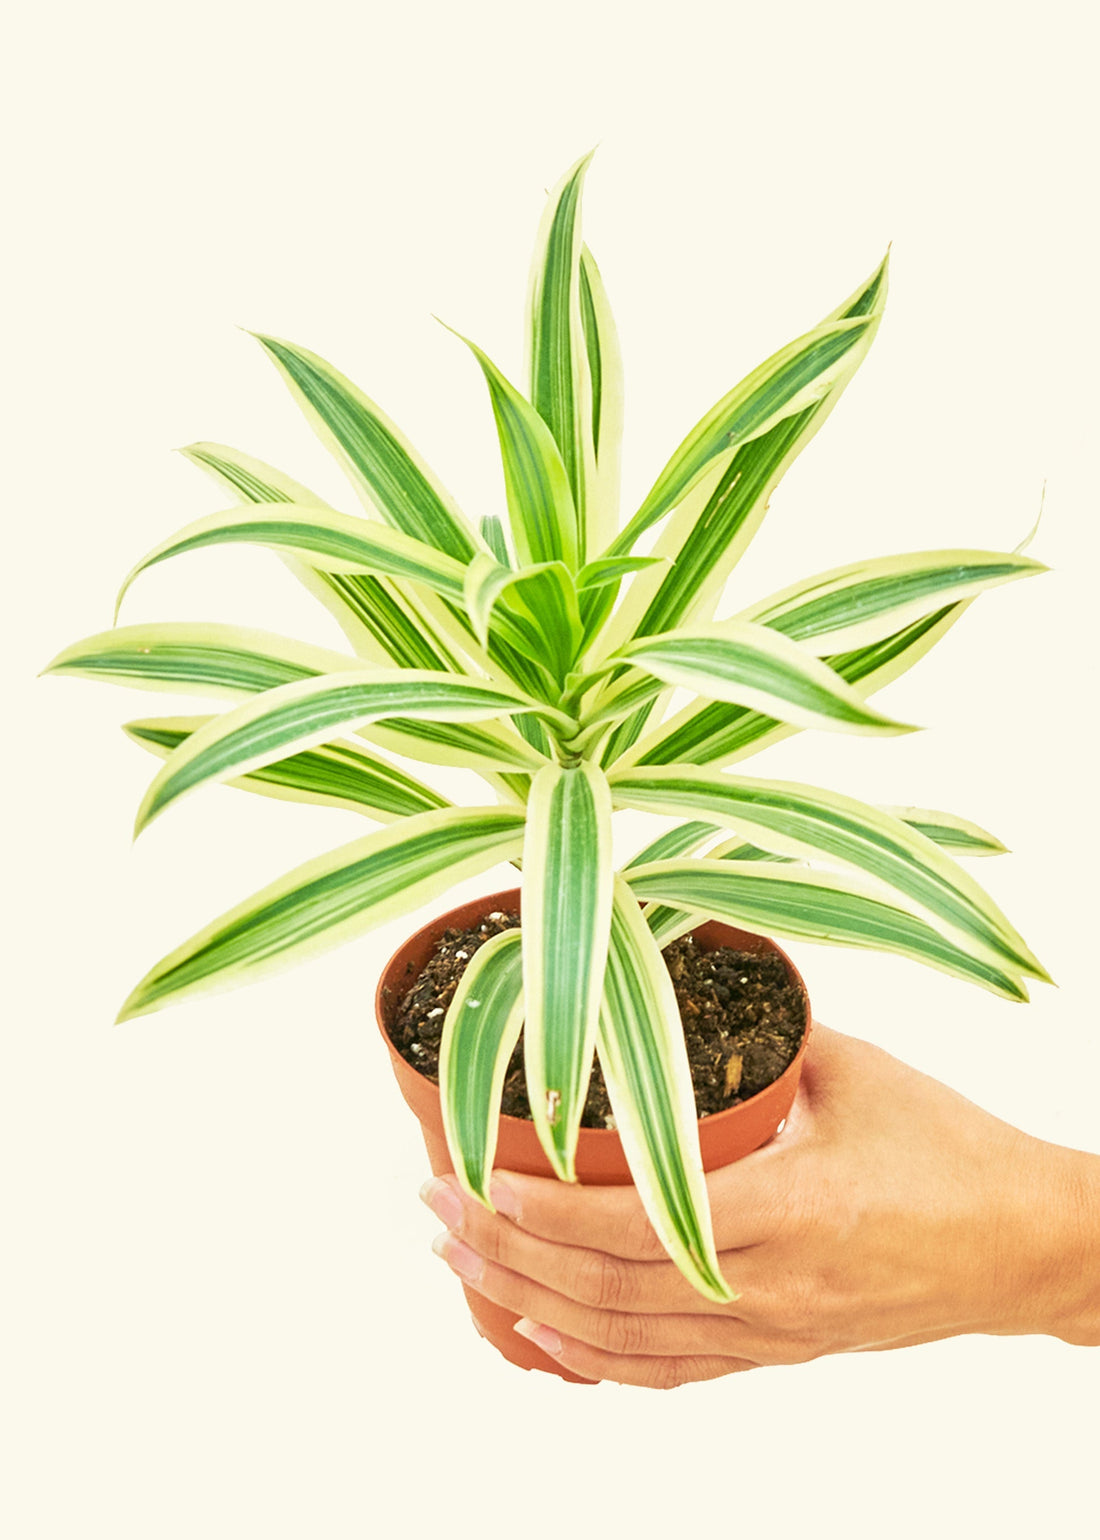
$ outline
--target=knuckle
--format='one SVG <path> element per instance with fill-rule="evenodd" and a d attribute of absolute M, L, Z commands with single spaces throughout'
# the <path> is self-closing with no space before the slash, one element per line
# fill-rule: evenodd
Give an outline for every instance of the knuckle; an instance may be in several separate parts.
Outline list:
<path fill-rule="evenodd" d="M 465 1236 L 486 1259 L 506 1265 L 514 1244 L 514 1236 L 506 1225 L 495 1216 L 479 1211 L 470 1215 L 463 1230 Z"/>
<path fill-rule="evenodd" d="M 650 1371 L 650 1383 L 653 1388 L 664 1390 L 678 1389 L 692 1379 L 690 1363 L 682 1359 L 673 1357 L 654 1359 Z"/>
<path fill-rule="evenodd" d="M 628 1266 L 618 1258 L 592 1252 L 579 1271 L 578 1280 L 585 1302 L 601 1310 L 613 1310 L 622 1309 L 629 1305 L 632 1291 L 630 1286 Z"/>
<path fill-rule="evenodd" d="M 604 1316 L 600 1323 L 605 1349 L 610 1352 L 624 1357 L 644 1356 L 650 1348 L 648 1323 L 645 1318 L 627 1314 L 614 1314 Z"/>
<path fill-rule="evenodd" d="M 827 1308 L 815 1281 L 806 1275 L 788 1277 L 781 1291 L 774 1298 L 767 1314 L 767 1360 L 774 1364 L 793 1364 L 807 1362 L 821 1355 L 824 1349 Z"/>
<path fill-rule="evenodd" d="M 623 1235 L 624 1248 L 630 1257 L 645 1261 L 665 1259 L 666 1254 L 644 1210 L 639 1207 L 628 1214 L 624 1222 Z"/>
<path fill-rule="evenodd" d="M 786 1336 L 794 1338 L 811 1330 L 815 1317 L 816 1293 L 805 1276 L 788 1275 L 776 1296 L 770 1314 L 773 1327 Z"/>

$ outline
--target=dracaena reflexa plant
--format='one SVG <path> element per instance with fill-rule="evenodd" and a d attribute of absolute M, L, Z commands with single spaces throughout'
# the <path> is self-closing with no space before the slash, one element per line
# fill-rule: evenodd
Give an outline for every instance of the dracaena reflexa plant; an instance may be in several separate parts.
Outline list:
<path fill-rule="evenodd" d="M 910 730 L 868 705 L 868 697 L 924 656 L 980 591 L 1042 569 L 1026 556 L 957 548 L 880 558 L 817 574 L 720 621 L 714 609 L 784 470 L 819 428 L 870 347 L 886 301 L 886 263 L 817 326 L 778 351 L 725 395 L 674 450 L 640 507 L 620 530 L 616 514 L 621 403 L 619 349 L 599 271 L 579 232 L 585 157 L 550 194 L 531 271 L 526 396 L 470 343 L 486 382 L 500 442 L 508 516 L 469 521 L 391 421 L 347 379 L 313 353 L 267 336 L 258 339 L 365 505 L 365 515 L 338 512 L 280 471 L 227 447 L 203 442 L 183 452 L 232 494 L 235 506 L 200 519 L 152 550 L 125 579 L 182 552 L 239 541 L 275 549 L 338 619 L 354 651 L 346 654 L 227 625 L 161 624 L 117 627 L 66 649 L 52 671 L 241 700 L 220 715 L 136 720 L 126 731 L 166 760 L 138 811 L 139 830 L 180 797 L 212 782 L 355 810 L 385 826 L 303 865 L 223 915 L 151 968 L 124 1004 L 121 1019 L 260 976 L 419 907 L 504 859 L 522 867 L 523 926 L 486 942 L 474 955 L 445 1018 L 440 1085 L 448 1140 L 462 1185 L 486 1204 L 504 1070 L 522 1025 L 532 1119 L 555 1172 L 568 1181 L 595 1049 L 631 1168 L 656 1232 L 688 1280 L 711 1299 L 732 1299 L 712 1244 L 687 1056 L 661 947 L 706 916 L 775 936 L 896 952 L 1020 1001 L 1042 967 L 995 903 L 953 859 L 1004 848 L 972 822 L 936 811 L 872 806 L 817 786 L 731 775 L 727 767 L 800 728 L 887 735 Z M 458 807 L 385 756 L 478 770 L 488 785 L 486 806 Z M 685 819 L 615 870 L 610 829 L 617 808 Z M 669 718 L 665 704 L 678 686 L 695 700 Z M 664 523 L 647 555 L 638 541 Z"/>

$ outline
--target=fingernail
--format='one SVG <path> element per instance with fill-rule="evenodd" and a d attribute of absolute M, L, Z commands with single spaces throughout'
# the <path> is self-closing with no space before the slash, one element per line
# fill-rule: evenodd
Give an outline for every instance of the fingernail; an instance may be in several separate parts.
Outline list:
<path fill-rule="evenodd" d="M 484 1266 L 483 1259 L 469 1247 L 450 1234 L 445 1234 L 435 1238 L 432 1243 L 432 1248 L 436 1255 L 442 1258 L 465 1281 L 475 1283 L 480 1280 Z"/>
<path fill-rule="evenodd" d="M 489 1192 L 490 1199 L 497 1212 L 514 1220 L 519 1220 L 519 1204 L 516 1194 L 500 1178 L 492 1177 Z"/>
<path fill-rule="evenodd" d="M 513 1329 L 520 1335 L 533 1343 L 543 1351 L 552 1356 L 560 1356 L 562 1352 L 562 1343 L 560 1335 L 556 1330 L 536 1323 L 527 1318 L 522 1318 L 514 1324 Z"/>
<path fill-rule="evenodd" d="M 438 1178 L 431 1178 L 420 1188 L 419 1197 L 448 1229 L 453 1230 L 460 1228 L 463 1215 L 462 1203 L 450 1185 Z"/>

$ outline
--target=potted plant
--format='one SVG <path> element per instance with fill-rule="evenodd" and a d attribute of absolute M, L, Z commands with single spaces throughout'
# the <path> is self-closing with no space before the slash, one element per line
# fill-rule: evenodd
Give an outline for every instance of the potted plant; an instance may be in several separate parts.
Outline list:
<path fill-rule="evenodd" d="M 536 244 L 528 312 L 529 388 L 524 396 L 472 342 L 498 429 L 508 514 L 469 521 L 393 424 L 348 380 L 312 352 L 265 335 L 258 339 L 366 505 L 366 516 L 339 512 L 269 465 L 209 442 L 183 451 L 237 499 L 156 546 L 127 576 L 118 599 L 148 566 L 201 547 L 245 541 L 276 550 L 338 619 L 354 651 L 345 654 L 226 625 L 168 624 L 117 627 L 66 648 L 48 669 L 156 689 L 195 689 L 240 700 L 219 716 L 132 721 L 129 736 L 166 759 L 138 810 L 138 831 L 182 796 L 219 780 L 261 793 L 351 807 L 385 826 L 296 869 L 220 917 L 154 966 L 125 1001 L 120 1020 L 250 979 L 421 907 L 460 880 L 510 860 L 522 869 L 523 926 L 495 933 L 472 957 L 444 1017 L 439 1094 L 449 1156 L 464 1189 L 488 1205 L 501 1082 L 522 1025 L 532 1133 L 550 1171 L 571 1181 L 595 1050 L 630 1173 L 667 1252 L 694 1287 L 715 1300 L 731 1299 L 712 1242 L 687 1054 L 660 948 L 707 919 L 759 934 L 894 951 L 1018 1001 L 1045 971 L 997 905 L 953 859 L 1003 848 L 974 823 L 939 811 L 874 807 L 830 789 L 728 773 L 737 761 L 804 727 L 885 736 L 912 730 L 868 704 L 871 694 L 918 662 L 982 590 L 1043 569 L 1024 554 L 952 549 L 877 558 L 810 576 L 722 621 L 712 618 L 727 578 L 762 520 L 773 487 L 834 406 L 875 338 L 887 293 L 887 261 L 818 325 L 775 353 L 718 401 L 674 451 L 639 508 L 620 528 L 617 515 L 621 390 L 616 334 L 598 268 L 581 239 L 578 214 L 587 156 L 551 192 Z M 389 756 L 477 770 L 490 788 L 485 806 L 458 807 Z M 684 819 L 616 871 L 610 829 L 617 808 Z M 675 688 L 695 697 L 669 718 L 665 708 Z"/>

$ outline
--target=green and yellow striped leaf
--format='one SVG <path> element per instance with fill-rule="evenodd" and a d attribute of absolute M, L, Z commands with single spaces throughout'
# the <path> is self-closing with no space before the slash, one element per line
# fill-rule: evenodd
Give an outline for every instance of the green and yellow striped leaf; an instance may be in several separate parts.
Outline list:
<path fill-rule="evenodd" d="M 984 857 L 1008 852 L 1007 848 L 997 837 L 975 823 L 948 812 L 909 806 L 883 806 L 880 811 L 907 824 L 941 847 L 969 857 Z"/>
<path fill-rule="evenodd" d="M 573 1181 L 575 1149 L 592 1063 L 607 950 L 612 900 L 611 801 L 605 777 L 597 767 L 582 763 L 573 769 L 549 764 L 534 777 L 527 806 L 527 829 L 523 854 L 523 947 L 526 1011 L 524 1050 L 528 1093 L 535 1129 L 556 1173 L 566 1181 Z"/>
<path fill-rule="evenodd" d="M 479 640 L 487 647 L 492 627 L 505 621 L 510 639 L 530 657 L 544 665 L 556 680 L 563 681 L 572 667 L 581 644 L 582 632 L 576 585 L 567 567 L 559 561 L 513 570 L 487 555 L 478 555 L 466 569 L 465 594 L 467 612 Z"/>
<path fill-rule="evenodd" d="M 722 621 L 708 627 L 643 638 L 627 644 L 612 662 L 625 661 L 670 685 L 690 689 L 706 697 L 767 712 L 781 720 L 801 726 L 862 733 L 904 733 L 915 729 L 874 712 L 839 675 L 796 643 L 765 627 L 742 621 Z M 598 707 L 591 720 L 599 720 L 606 712 Z M 606 707 L 615 710 L 614 691 Z"/>
<path fill-rule="evenodd" d="M 43 671 L 80 676 L 161 692 L 198 692 L 205 696 L 237 698 L 302 679 L 363 669 L 361 659 L 260 631 L 205 623 L 157 623 L 118 628 L 83 639 L 60 653 Z M 474 725 L 396 719 L 365 730 L 363 734 L 389 750 L 425 762 L 485 771 L 538 770 L 547 757 L 506 725 L 491 722 Z"/>
<path fill-rule="evenodd" d="M 371 662 L 418 668 L 464 670 L 454 649 L 437 630 L 419 600 L 387 578 L 364 574 L 324 571 L 283 552 L 278 553 L 295 576 L 332 614 L 359 655 Z M 196 443 L 180 452 L 247 503 L 289 503 L 328 508 L 328 504 L 308 489 L 262 461 L 222 444 Z"/>
<path fill-rule="evenodd" d="M 498 433 L 512 536 L 521 567 L 562 560 L 572 572 L 578 567 L 578 517 L 567 473 L 553 435 L 537 411 L 523 398 L 478 346 L 455 332 L 475 356 L 486 380 Z"/>
<path fill-rule="evenodd" d="M 598 1054 L 620 1139 L 642 1203 L 660 1241 L 688 1281 L 707 1298 L 727 1303 L 737 1297 L 723 1279 L 714 1242 L 698 1135 L 698 1115 L 680 1015 L 669 973 L 629 886 L 616 878 L 610 941 L 598 1035 Z"/>
<path fill-rule="evenodd" d="M 119 1021 L 146 1014 L 186 998 L 247 983 L 357 937 L 387 921 L 410 913 L 463 879 L 477 875 L 518 854 L 522 844 L 523 815 L 511 809 L 491 807 L 428 812 L 390 826 L 305 863 L 219 917 L 157 963 L 133 990 L 120 1011 Z"/>
<path fill-rule="evenodd" d="M 151 550 L 129 573 L 120 590 L 118 604 L 138 575 L 155 564 L 188 551 L 221 544 L 244 543 L 270 547 L 336 572 L 375 572 L 420 583 L 460 604 L 463 596 L 464 567 L 421 542 L 377 522 L 342 514 L 321 506 L 309 507 L 280 503 L 231 508 L 197 520 Z"/>
<path fill-rule="evenodd" d="M 479 531 L 488 553 L 502 566 L 509 567 L 513 565 L 508 545 L 507 533 L 502 520 L 494 515 L 484 515 L 479 522 Z M 474 560 L 482 559 L 486 553 L 480 553 Z"/>
<path fill-rule="evenodd" d="M 139 809 L 135 832 L 139 832 L 172 802 L 204 784 L 244 775 L 288 754 L 316 746 L 341 730 L 350 730 L 389 717 L 453 721 L 475 721 L 534 709 L 538 705 L 514 692 L 476 681 L 419 671 L 361 670 L 330 677 L 304 680 L 272 690 L 212 720 L 176 749 L 151 785 Z"/>
<path fill-rule="evenodd" d="M 886 299 L 888 259 L 820 324 L 866 318 L 867 328 L 829 380 L 824 396 L 729 453 L 720 454 L 678 505 L 651 554 L 667 559 L 669 570 L 637 578 L 602 640 L 601 659 L 634 636 L 652 635 L 711 618 L 726 581 L 762 521 L 773 492 L 789 466 L 825 422 L 868 351 L 879 326 Z M 606 763 L 626 752 L 643 731 L 654 702 L 618 726 L 608 746 Z"/>
<path fill-rule="evenodd" d="M 203 470 L 219 484 L 233 491 L 243 504 L 288 503 L 310 506 L 329 507 L 328 503 L 302 484 L 266 462 L 223 444 L 205 441 L 186 446 L 178 451 L 188 461 Z"/>
<path fill-rule="evenodd" d="M 661 472 L 648 495 L 608 555 L 629 552 L 639 536 L 679 504 L 699 479 L 717 461 L 726 464 L 740 445 L 763 434 L 779 422 L 821 401 L 844 370 L 846 357 L 861 341 L 875 322 L 870 314 L 826 322 L 780 349 L 724 396 L 687 435 Z"/>
<path fill-rule="evenodd" d="M 466 1191 L 493 1211 L 489 1195 L 489 1184 L 496 1150 L 501 1099 L 507 1067 L 522 1028 L 524 1007 L 521 931 L 512 929 L 492 937 L 478 948 L 465 969 L 445 1017 L 440 1051 L 439 1078 L 443 1126 L 458 1180 Z"/>
<path fill-rule="evenodd" d="M 1027 1001 L 1027 989 L 1017 975 L 974 957 L 911 913 L 887 903 L 872 890 L 838 874 L 767 863 L 743 863 L 697 858 L 684 862 L 660 862 L 624 873 L 635 896 L 731 922 L 748 930 L 786 940 L 805 940 L 884 951 L 908 957 L 1017 1001 Z"/>
<path fill-rule="evenodd" d="M 171 692 L 197 691 L 205 695 L 238 697 L 324 674 L 360 670 L 361 659 L 263 631 L 208 623 L 151 623 L 117 628 L 82 639 L 59 653 L 42 672 L 86 677 L 146 689 Z"/>
<path fill-rule="evenodd" d="M 966 856 L 986 856 L 1003 852 L 1005 848 L 993 835 L 970 821 L 945 812 L 916 808 L 882 807 L 880 811 L 899 819 L 947 850 Z M 652 862 L 669 860 L 692 853 L 722 831 L 713 823 L 693 820 L 676 826 L 656 838 L 626 863 L 623 871 Z M 702 922 L 707 917 L 651 903 L 644 910 L 646 920 L 660 947 L 664 947 Z M 714 845 L 707 853 L 708 859 L 732 861 L 783 861 L 788 859 L 734 837 Z"/>
<path fill-rule="evenodd" d="M 376 509 L 388 525 L 433 547 L 441 554 L 465 565 L 480 547 L 458 507 L 406 439 L 381 410 L 350 381 L 319 356 L 283 340 L 257 334 L 258 340 L 274 361 L 311 426 L 339 462 L 370 509 Z"/>
<path fill-rule="evenodd" d="M 588 247 L 582 245 L 580 269 L 580 307 L 588 374 L 587 393 L 590 404 L 590 426 L 585 445 L 586 484 L 584 498 L 585 552 L 603 551 L 611 542 L 617 530 L 619 513 L 620 467 L 623 424 L 623 371 L 618 335 L 600 271 Z"/>
<path fill-rule="evenodd" d="M 547 757 L 504 723 L 492 721 L 476 724 L 393 718 L 362 729 L 358 735 L 388 751 L 428 764 L 472 769 L 490 780 L 498 772 L 535 772 L 548 762 Z"/>
<path fill-rule="evenodd" d="M 1002 968 L 1049 980 L 1049 976 L 989 895 L 930 838 L 879 809 L 837 793 L 796 783 L 727 776 L 722 771 L 670 766 L 612 774 L 610 782 L 615 805 L 671 816 L 705 816 L 769 851 L 797 859 L 835 861 L 868 877 L 924 920 L 945 930 L 960 947 Z"/>
<path fill-rule="evenodd" d="M 594 152 L 590 152 L 576 162 L 551 192 L 541 220 L 532 260 L 528 299 L 527 338 L 529 357 L 530 401 L 558 447 L 575 510 L 583 521 L 586 497 L 586 446 L 591 408 L 586 370 L 587 358 L 586 338 L 581 310 L 580 269 L 582 251 L 580 209 L 584 177 Z M 583 523 L 577 549 L 583 552 Z"/>
<path fill-rule="evenodd" d="M 681 763 L 726 765 L 759 751 L 801 729 L 751 708 L 710 701 L 692 703 L 617 756 L 614 762 L 622 769 L 630 765 Z M 929 615 L 878 643 L 846 653 L 830 655 L 824 661 L 864 699 L 899 677 L 916 664 L 952 627 L 971 601 L 964 601 Z M 602 762 L 611 764 L 616 745 L 610 744 Z"/>
<path fill-rule="evenodd" d="M 708 915 L 657 903 L 648 903 L 643 910 L 644 918 L 659 948 L 663 949 L 675 940 L 691 932 L 708 919 Z M 715 846 L 705 853 L 708 859 L 735 862 L 766 862 L 772 864 L 785 864 L 789 858 L 777 855 L 738 839 L 733 839 Z M 675 859 L 675 857 L 661 857 L 658 859 Z"/>
<path fill-rule="evenodd" d="M 449 800 L 395 766 L 348 743 L 336 741 L 273 762 L 226 784 L 283 800 L 303 801 L 349 809 L 384 822 L 450 806 Z M 136 720 L 124 725 L 124 731 L 136 742 L 164 759 L 212 719 L 210 715 Z"/>
<path fill-rule="evenodd" d="M 668 563 L 659 558 L 626 556 L 603 558 L 587 563 L 577 575 L 576 586 L 580 593 L 618 584 L 624 577 L 656 567 L 667 567 Z"/>
<path fill-rule="evenodd" d="M 1046 570 L 1043 564 L 1017 554 L 966 550 L 940 550 L 887 557 L 836 568 L 801 581 L 739 613 L 736 618 L 768 626 L 821 653 L 860 648 L 879 641 L 949 603 L 973 597 L 990 588 Z"/>
<path fill-rule="evenodd" d="M 658 861 L 669 860 L 692 853 L 708 840 L 713 839 L 722 832 L 718 825 L 697 819 L 676 825 L 663 832 L 636 852 L 623 866 L 624 870 Z"/>

